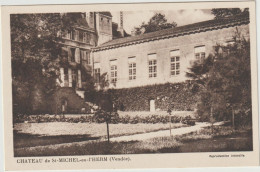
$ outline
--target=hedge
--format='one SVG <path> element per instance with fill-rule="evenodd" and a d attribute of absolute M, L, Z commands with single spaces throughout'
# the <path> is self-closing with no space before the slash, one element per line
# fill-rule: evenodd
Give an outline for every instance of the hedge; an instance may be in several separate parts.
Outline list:
<path fill-rule="evenodd" d="M 188 82 L 178 83 L 173 83 L 175 84 L 170 83 L 154 85 L 145 86 L 141 87 L 130 88 L 118 89 L 113 89 L 109 90 L 109 91 L 114 102 L 121 111 L 149 111 L 150 109 L 149 100 L 155 100 L 155 105 L 156 109 L 160 110 L 167 111 L 170 105 L 172 110 L 181 111 L 192 111 L 196 108 L 196 104 L 199 100 L 198 89 L 195 84 L 194 84 L 189 81 Z"/>
<path fill-rule="evenodd" d="M 61 115 L 19 115 L 14 119 L 14 123 L 24 123 L 24 122 L 29 123 L 33 123 L 54 122 L 60 122 L 79 123 L 105 123 L 105 119 L 103 118 L 98 118 L 97 119 L 95 115 L 87 115 L 79 117 L 68 117 Z M 124 116 L 120 116 L 117 114 L 118 115 L 113 115 L 113 119 L 112 117 L 110 123 L 116 124 L 121 123 L 126 124 L 130 124 L 145 123 L 149 124 L 164 123 L 168 123 L 169 121 L 169 116 L 167 115 L 150 115 L 145 117 L 139 116 L 130 117 L 129 115 Z M 184 122 L 191 119 L 191 117 L 189 116 L 184 117 L 172 116 L 171 119 L 171 123 L 177 123 L 181 122 L 186 123 Z"/>

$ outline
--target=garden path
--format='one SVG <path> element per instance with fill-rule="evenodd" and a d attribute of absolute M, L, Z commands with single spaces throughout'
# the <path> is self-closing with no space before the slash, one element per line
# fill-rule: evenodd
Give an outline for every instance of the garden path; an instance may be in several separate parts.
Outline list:
<path fill-rule="evenodd" d="M 153 132 L 138 134 L 126 136 L 114 137 L 109 140 L 114 141 L 118 141 L 116 142 L 125 141 L 140 141 L 148 139 L 153 139 L 151 138 L 159 137 L 170 136 L 170 131 L 168 130 L 163 130 L 159 131 Z M 186 134 L 196 131 L 197 131 L 205 127 L 211 126 L 211 123 L 200 122 L 196 122 L 196 125 L 188 127 L 184 127 L 173 129 L 171 129 L 171 135 L 174 136 Z M 223 122 L 217 122 L 219 123 L 214 123 L 214 126 L 223 124 Z"/>

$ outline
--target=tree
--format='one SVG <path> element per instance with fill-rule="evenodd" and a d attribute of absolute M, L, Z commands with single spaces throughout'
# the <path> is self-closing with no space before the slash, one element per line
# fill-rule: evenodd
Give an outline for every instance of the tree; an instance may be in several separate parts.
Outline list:
<path fill-rule="evenodd" d="M 114 111 L 113 105 L 110 94 L 104 93 L 102 95 L 101 93 L 101 98 L 99 102 L 99 108 L 97 112 L 96 112 L 94 117 L 99 119 L 99 120 L 101 119 L 105 121 L 106 122 L 107 130 L 107 135 L 108 143 L 110 142 L 109 129 L 109 124 L 111 121 L 112 116 Z"/>
<path fill-rule="evenodd" d="M 212 55 L 210 55 L 204 60 L 200 63 L 196 63 L 192 66 L 186 75 L 196 81 L 196 83 L 200 85 L 200 90 L 201 100 L 198 109 L 198 113 L 203 120 L 210 120 L 210 114 L 214 115 L 214 119 L 219 120 L 224 120 L 233 118 L 230 114 L 235 110 L 239 110 L 242 115 L 243 120 L 241 119 L 237 121 L 245 121 L 245 123 L 250 123 L 250 119 L 251 105 L 251 91 L 250 58 L 250 42 L 244 38 L 238 30 L 237 30 L 233 39 L 234 43 L 226 46 L 220 45 L 216 45 L 215 50 Z"/>
<path fill-rule="evenodd" d="M 215 17 L 215 19 L 220 19 L 224 17 L 228 17 L 236 15 L 247 14 L 249 13 L 249 9 L 247 8 L 243 9 L 237 8 L 213 8 L 211 11 L 211 12 Z"/>
<path fill-rule="evenodd" d="M 13 91 L 13 96 L 14 114 L 19 113 L 32 113 L 36 110 L 45 110 L 47 109 L 42 103 L 48 94 L 50 94 L 57 88 L 56 81 L 59 75 L 59 63 L 58 58 L 61 52 L 61 44 L 57 43 L 62 39 L 56 35 L 70 28 L 76 23 L 74 18 L 80 16 L 77 14 L 66 14 L 68 15 L 57 13 L 42 13 L 40 14 L 11 14 L 10 18 L 11 26 L 11 45 L 12 67 Z M 26 102 L 26 107 L 24 104 Z"/>
<path fill-rule="evenodd" d="M 164 29 L 173 28 L 177 26 L 177 24 L 176 22 L 168 23 L 166 17 L 165 19 L 165 15 L 160 13 L 155 13 L 153 17 L 147 22 L 149 23 L 142 23 L 141 26 L 137 27 L 134 28 L 134 33 L 137 35 L 139 35 L 143 33 L 148 33 L 158 31 Z"/>
<path fill-rule="evenodd" d="M 99 122 L 105 122 L 107 126 L 107 132 L 108 144 L 109 142 L 109 123 L 111 123 L 113 119 L 114 118 L 118 118 L 117 110 L 115 106 L 111 97 L 111 93 L 109 92 L 108 91 L 109 82 L 107 78 L 107 73 L 103 73 L 99 78 L 98 88 L 100 88 L 97 90 L 95 89 L 88 92 L 86 97 L 89 97 L 88 100 L 97 105 L 98 105 L 98 109 L 95 113 L 94 115 L 94 119 Z"/>

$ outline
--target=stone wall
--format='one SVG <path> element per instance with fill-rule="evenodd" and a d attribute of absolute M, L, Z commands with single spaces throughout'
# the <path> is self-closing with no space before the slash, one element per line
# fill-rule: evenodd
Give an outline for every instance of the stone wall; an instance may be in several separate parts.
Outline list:
<path fill-rule="evenodd" d="M 64 88 L 59 88 L 54 94 L 52 98 L 49 98 L 52 100 L 49 102 L 49 106 L 52 114 L 60 114 L 62 111 L 62 104 L 65 102 L 63 101 L 67 101 L 67 106 L 64 113 L 69 114 L 86 113 L 90 112 L 90 108 L 85 102 L 85 100 L 78 95 L 76 93 L 74 89 L 73 88 L 63 87 Z M 82 111 L 83 107 L 86 110 Z"/>

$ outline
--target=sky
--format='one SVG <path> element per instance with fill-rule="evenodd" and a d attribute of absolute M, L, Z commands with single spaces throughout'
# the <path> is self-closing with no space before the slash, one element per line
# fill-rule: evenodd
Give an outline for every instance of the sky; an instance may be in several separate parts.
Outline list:
<path fill-rule="evenodd" d="M 124 28 L 127 33 L 131 34 L 131 31 L 136 27 L 140 26 L 142 22 L 143 22 L 147 23 L 152 16 L 157 12 L 164 14 L 168 22 L 172 23 L 171 22 L 175 21 L 177 24 L 177 26 L 181 26 L 184 25 L 212 19 L 215 17 L 211 14 L 210 9 L 204 10 L 197 9 L 195 10 L 188 10 L 168 11 L 123 11 L 124 21 Z M 113 19 L 113 22 L 119 23 L 119 12 L 110 12 L 113 16 L 112 21 Z"/>

